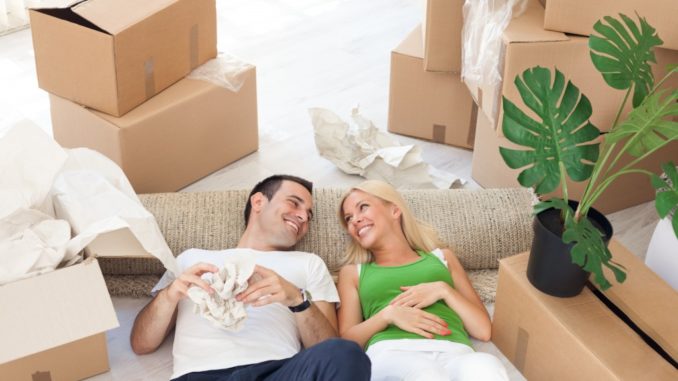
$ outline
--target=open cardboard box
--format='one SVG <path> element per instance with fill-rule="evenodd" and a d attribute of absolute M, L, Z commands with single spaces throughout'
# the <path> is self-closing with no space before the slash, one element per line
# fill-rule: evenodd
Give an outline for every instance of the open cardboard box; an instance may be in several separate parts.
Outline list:
<path fill-rule="evenodd" d="M 460 73 L 461 69 L 463 13 L 463 0 L 426 0 L 422 28 L 422 35 L 424 47 L 424 54 L 423 61 L 425 70 Z"/>
<path fill-rule="evenodd" d="M 580 295 L 570 298 L 558 298 L 541 293 L 528 282 L 526 275 L 529 252 L 501 260 L 493 322 L 492 341 L 528 380 L 675 380 L 678 375 L 676 368 L 649 345 L 630 327 L 586 287 Z M 674 362 L 678 359 L 678 326 L 675 319 L 678 313 L 678 294 L 631 253 L 613 239 L 609 246 L 615 260 L 627 268 L 628 277 L 625 283 L 615 285 L 604 294 Z"/>
<path fill-rule="evenodd" d="M 243 73 L 244 83 L 237 93 L 207 81 L 184 78 L 125 115 L 118 118 L 87 108 L 55 95 L 50 95 L 52 121 L 55 140 L 65 148 L 86 147 L 99 151 L 117 163 L 125 173 L 136 193 L 151 193 L 176 191 L 258 149 L 258 128 L 256 82 L 256 69 L 252 67 Z"/>
<path fill-rule="evenodd" d="M 42 380 L 73 380 L 85 378 L 108 371 L 109 365 L 105 331 L 119 326 L 115 311 L 96 258 L 89 258 L 82 263 L 0 286 L 0 305 L 2 309 L 0 316 L 0 335 L 3 343 L 0 347 L 0 375 L 3 380 L 21 381 Z"/>
<path fill-rule="evenodd" d="M 423 63 L 424 55 L 421 26 L 417 26 L 391 53 L 391 65 L 389 101 L 388 131 L 401 134 L 466 148 L 473 147 L 476 108 L 467 88 L 462 82 L 459 74 L 444 72 L 431 72 L 424 70 Z"/>
<path fill-rule="evenodd" d="M 216 11 L 215 0 L 166 0 L 146 1 L 124 0 L 86 0 L 61 8 L 36 8 L 29 11 L 39 87 L 59 96 L 115 116 L 121 116 L 185 76 L 193 69 L 216 55 Z"/>
<path fill-rule="evenodd" d="M 544 29 L 559 31 L 587 36 L 592 33 L 594 23 L 605 16 L 617 17 L 620 12 L 637 22 L 637 14 L 645 19 L 656 29 L 659 36 L 664 42 L 664 47 L 669 49 L 678 50 L 678 28 L 676 23 L 678 18 L 678 1 L 672 0 L 655 0 L 649 1 L 641 0 L 541 0 L 545 5 L 546 10 L 544 22 Z"/>
<path fill-rule="evenodd" d="M 552 70 L 556 68 L 586 95 L 592 104 L 593 111 L 591 122 L 602 131 L 609 131 L 625 93 L 624 91 L 613 89 L 606 84 L 602 76 L 594 67 L 590 57 L 587 37 L 567 35 L 561 32 L 543 30 L 544 8 L 535 0 L 529 0 L 524 14 L 510 21 L 502 36 L 502 50 L 500 54 L 499 71 L 503 80 L 495 86 L 479 87 L 475 84 L 467 82 L 470 91 L 482 111 L 487 115 L 498 135 L 502 137 L 501 122 L 503 116 L 502 95 L 518 105 L 522 105 L 521 97 L 514 83 L 515 77 L 527 69 L 537 65 Z M 658 63 L 652 66 L 656 82 L 665 75 L 667 65 L 678 62 L 678 51 L 656 48 L 655 53 Z M 674 76 L 671 80 L 666 82 L 662 88 L 673 89 L 678 88 L 678 76 Z M 524 109 L 528 115 L 535 117 L 531 110 Z M 630 101 L 625 111 L 631 110 Z"/>

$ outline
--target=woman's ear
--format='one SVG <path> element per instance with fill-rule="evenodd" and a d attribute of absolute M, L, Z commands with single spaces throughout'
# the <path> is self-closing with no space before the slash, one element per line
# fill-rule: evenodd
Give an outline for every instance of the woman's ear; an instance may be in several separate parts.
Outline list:
<path fill-rule="evenodd" d="M 396 205 L 395 204 L 391 204 L 391 213 L 393 217 L 399 219 L 401 216 L 402 212 L 400 208 Z"/>

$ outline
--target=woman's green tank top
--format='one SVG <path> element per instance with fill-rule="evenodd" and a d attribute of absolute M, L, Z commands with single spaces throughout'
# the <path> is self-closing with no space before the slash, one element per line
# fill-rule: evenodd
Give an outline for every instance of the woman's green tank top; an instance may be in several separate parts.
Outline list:
<path fill-rule="evenodd" d="M 415 262 L 400 266 L 380 266 L 374 263 L 361 264 L 358 290 L 364 319 L 368 319 L 383 309 L 397 296 L 401 293 L 400 287 L 438 281 L 443 281 L 454 287 L 450 272 L 435 254 L 417 251 L 421 258 Z M 460 316 L 441 299 L 423 310 L 438 316 L 448 323 L 448 327 L 452 333 L 445 336 L 434 334 L 435 339 L 447 340 L 472 346 Z M 389 325 L 386 329 L 375 334 L 367 343 L 367 347 L 379 341 L 397 339 L 424 339 L 420 335 L 405 331 L 394 325 Z"/>

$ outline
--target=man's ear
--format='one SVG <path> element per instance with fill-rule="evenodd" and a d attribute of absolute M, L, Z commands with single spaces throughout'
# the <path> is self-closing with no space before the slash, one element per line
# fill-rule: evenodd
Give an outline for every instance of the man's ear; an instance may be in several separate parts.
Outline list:
<path fill-rule="evenodd" d="M 268 200 L 262 192 L 257 192 L 250 197 L 250 202 L 252 206 L 252 212 L 259 213 L 265 205 Z"/>

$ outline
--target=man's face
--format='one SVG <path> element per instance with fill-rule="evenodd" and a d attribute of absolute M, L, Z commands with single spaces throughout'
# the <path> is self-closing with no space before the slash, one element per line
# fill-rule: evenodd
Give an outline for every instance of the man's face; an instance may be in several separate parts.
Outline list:
<path fill-rule="evenodd" d="M 271 200 L 267 200 L 262 194 L 258 194 L 261 198 L 260 204 L 254 206 L 256 214 L 252 222 L 256 223 L 259 229 L 265 236 L 261 238 L 267 242 L 273 249 L 288 249 L 295 245 L 309 230 L 309 221 L 312 217 L 312 197 L 308 190 L 296 182 L 284 180 L 280 187 Z"/>

